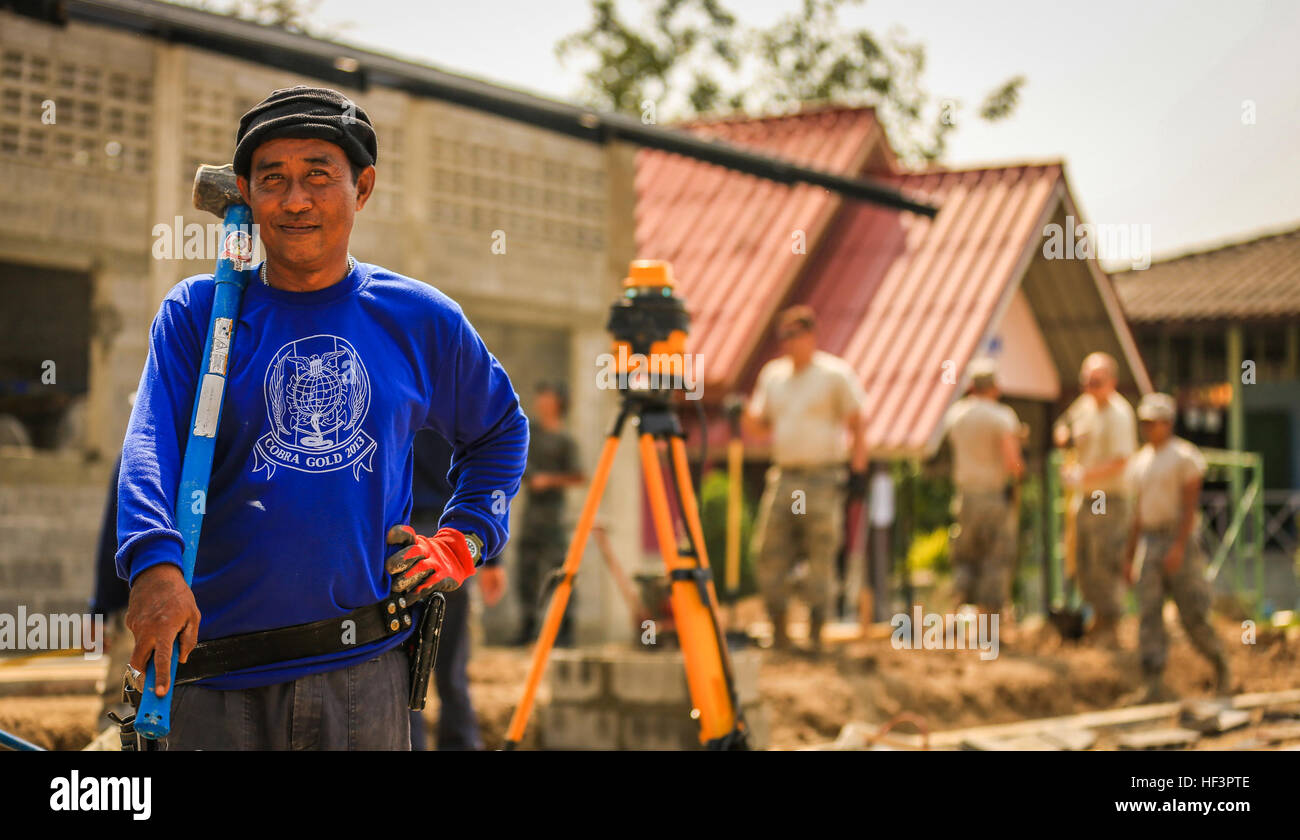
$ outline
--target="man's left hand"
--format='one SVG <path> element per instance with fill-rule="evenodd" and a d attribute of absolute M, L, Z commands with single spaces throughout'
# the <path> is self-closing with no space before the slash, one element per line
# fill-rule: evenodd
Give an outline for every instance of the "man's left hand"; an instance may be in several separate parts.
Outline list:
<path fill-rule="evenodd" d="M 386 540 L 389 545 L 404 546 L 386 559 L 386 570 L 393 576 L 392 591 L 399 594 L 409 592 L 416 596 L 413 600 L 417 601 L 434 591 L 443 592 L 455 590 L 469 577 L 475 573 L 475 565 L 465 536 L 453 528 L 443 527 L 432 537 L 419 536 L 409 525 L 398 525 L 389 529 Z"/>
<path fill-rule="evenodd" d="M 502 598 L 507 586 L 507 579 L 505 569 L 501 564 L 496 566 L 485 566 L 479 573 L 479 585 L 486 605 L 490 607 L 496 605 Z"/>
<path fill-rule="evenodd" d="M 1183 543 L 1179 542 L 1174 542 L 1167 552 L 1163 560 L 1163 566 L 1165 571 L 1169 574 L 1175 574 L 1181 567 L 1184 559 L 1185 547 Z"/>

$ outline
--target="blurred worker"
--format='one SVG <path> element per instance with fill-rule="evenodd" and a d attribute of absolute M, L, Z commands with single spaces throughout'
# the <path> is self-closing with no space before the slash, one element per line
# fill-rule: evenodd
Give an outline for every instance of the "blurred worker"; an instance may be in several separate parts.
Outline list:
<path fill-rule="evenodd" d="M 792 579 L 800 559 L 806 562 L 802 584 L 810 615 L 809 639 L 815 651 L 820 648 L 822 628 L 832 601 L 834 561 L 842 540 L 845 493 L 851 470 L 855 487 L 865 487 L 868 458 L 862 412 L 865 397 L 854 371 L 842 360 L 817 348 L 814 311 L 808 306 L 795 306 L 779 315 L 777 329 L 783 355 L 768 362 L 760 372 L 744 418 L 747 433 L 758 437 L 770 432 L 772 465 L 769 469 L 753 539 L 760 589 L 773 625 L 773 645 L 781 649 L 789 646 L 786 618 Z M 845 445 L 847 436 L 852 437 L 851 450 Z"/>
<path fill-rule="evenodd" d="M 121 459 L 120 454 L 113 466 L 108 486 L 96 555 L 94 574 L 94 588 L 89 608 L 90 615 L 104 615 L 104 631 L 103 650 L 109 655 L 105 680 L 101 692 L 101 708 L 95 723 L 96 732 L 109 725 L 106 715 L 113 711 L 123 718 L 134 710 L 123 699 L 123 680 L 133 647 L 133 638 L 124 621 L 130 593 L 127 583 L 118 576 L 114 557 L 117 549 L 117 489 L 120 472 Z"/>
<path fill-rule="evenodd" d="M 442 750 L 483 750 L 483 745 L 478 723 L 469 692 L 467 666 L 470 653 L 470 589 L 474 580 L 478 580 L 486 606 L 493 606 L 500 600 L 506 586 L 505 571 L 498 556 L 486 561 L 476 574 L 457 589 L 444 593 L 446 605 L 434 669 L 434 678 L 440 704 L 437 731 L 437 749 Z M 413 469 L 411 526 L 419 533 L 434 533 L 454 488 L 447 477 L 453 453 L 452 445 L 432 430 L 422 430 L 416 434 L 413 450 Z M 411 711 L 411 742 L 413 751 L 428 749 L 423 712 Z"/>
<path fill-rule="evenodd" d="M 1136 420 L 1131 406 L 1116 390 L 1119 366 L 1113 356 L 1098 352 L 1086 356 L 1081 367 L 1080 382 L 1083 392 L 1055 425 L 1053 437 L 1057 447 L 1076 446 L 1078 465 L 1063 468 L 1062 479 L 1066 487 L 1077 492 L 1079 500 L 1075 513 L 1077 525 L 1077 577 L 1084 599 L 1093 607 L 1094 619 L 1091 634 L 1101 646 L 1117 647 L 1117 625 L 1122 612 L 1122 554 L 1129 527 L 1130 507 L 1124 473 L 1128 460 L 1137 448 Z"/>
<path fill-rule="evenodd" d="M 576 444 L 564 427 L 568 404 L 567 388 L 560 382 L 538 384 L 533 405 L 534 415 L 530 420 L 530 441 L 524 483 L 526 501 L 518 558 L 518 591 L 522 617 L 519 644 L 529 644 L 539 632 L 546 607 L 542 602 L 547 579 L 563 567 L 568 547 L 568 534 L 565 522 L 565 488 L 584 484 L 586 479 L 580 469 Z M 574 612 L 574 601 L 572 595 L 556 642 L 562 646 L 573 644 L 572 616 Z"/>
<path fill-rule="evenodd" d="M 988 359 L 976 359 L 969 368 L 971 393 L 955 402 L 944 417 L 944 427 L 953 452 L 953 478 L 958 531 L 951 544 L 955 587 L 961 604 L 974 604 L 984 611 L 999 613 L 1008 594 L 1015 568 L 1017 512 L 1013 503 L 1013 486 L 1024 474 L 1019 441 L 1020 422 L 1013 408 L 998 401 L 995 363 Z"/>
<path fill-rule="evenodd" d="M 1167 659 L 1167 640 L 1163 619 L 1163 604 L 1168 595 L 1177 605 L 1182 625 L 1192 645 L 1214 666 L 1218 693 L 1230 692 L 1229 666 L 1221 644 L 1208 619 L 1211 596 L 1208 582 L 1204 579 L 1205 557 L 1194 535 L 1198 517 L 1198 504 L 1206 462 L 1196 445 L 1173 435 L 1176 406 L 1172 396 L 1153 393 L 1142 397 L 1137 414 L 1146 443 L 1131 461 L 1127 472 L 1133 490 L 1135 511 L 1124 555 L 1124 578 L 1131 583 L 1135 551 L 1140 541 L 1143 548 L 1140 576 L 1137 585 L 1140 614 L 1139 647 L 1149 703 L 1170 697 L 1161 679 Z"/>
<path fill-rule="evenodd" d="M 117 538 L 118 486 L 122 458 L 120 453 L 113 465 L 108 483 L 95 560 L 93 592 L 89 607 L 90 615 L 104 615 L 104 631 L 103 650 L 109 655 L 105 680 L 101 692 L 101 709 L 95 725 L 97 730 L 108 725 L 107 715 L 111 710 L 123 718 L 134 711 L 123 699 L 123 680 L 134 644 L 132 635 L 125 625 L 125 616 L 130 594 L 130 587 L 118 574 L 115 561 Z M 134 408 L 137 393 L 133 390 L 127 397 L 128 407 Z"/>

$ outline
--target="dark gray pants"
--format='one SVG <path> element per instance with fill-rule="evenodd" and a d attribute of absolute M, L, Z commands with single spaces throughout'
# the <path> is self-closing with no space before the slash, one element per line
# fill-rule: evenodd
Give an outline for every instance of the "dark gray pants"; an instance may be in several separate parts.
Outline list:
<path fill-rule="evenodd" d="M 410 725 L 407 707 L 410 681 L 408 656 L 401 646 L 376 658 L 349 667 L 301 677 L 294 681 L 250 689 L 221 690 L 195 685 L 178 686 L 173 694 L 171 732 L 159 745 L 165 750 L 410 750 Z"/>

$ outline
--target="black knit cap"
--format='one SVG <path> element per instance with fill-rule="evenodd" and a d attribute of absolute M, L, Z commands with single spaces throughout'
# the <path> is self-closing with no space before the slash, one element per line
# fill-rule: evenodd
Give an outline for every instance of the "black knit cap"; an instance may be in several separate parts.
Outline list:
<path fill-rule="evenodd" d="M 241 117 L 233 166 L 235 174 L 248 177 L 254 150 L 267 141 L 279 138 L 312 138 L 325 140 L 340 146 L 352 163 L 362 167 L 373 165 L 377 159 L 377 138 L 368 116 L 361 108 L 339 92 L 331 89 L 301 86 L 277 90 Z"/>

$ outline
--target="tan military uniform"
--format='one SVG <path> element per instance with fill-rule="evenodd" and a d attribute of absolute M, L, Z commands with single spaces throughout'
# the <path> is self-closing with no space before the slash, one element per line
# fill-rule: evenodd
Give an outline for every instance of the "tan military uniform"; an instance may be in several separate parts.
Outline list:
<path fill-rule="evenodd" d="M 1182 512 L 1183 486 L 1205 473 L 1206 462 L 1195 445 L 1174 436 L 1158 449 L 1146 444 L 1130 462 L 1127 475 L 1133 489 L 1140 532 L 1141 571 L 1137 587 L 1140 614 L 1139 647 L 1144 672 L 1149 677 L 1162 674 L 1167 660 L 1167 640 L 1163 619 L 1163 605 L 1166 597 L 1172 597 L 1177 605 L 1182 625 L 1192 645 L 1218 669 L 1225 666 L 1223 649 L 1209 622 L 1210 590 L 1204 575 L 1206 562 L 1194 529 L 1188 539 L 1181 568 L 1171 574 L 1164 569 L 1163 559 L 1177 538 Z"/>
<path fill-rule="evenodd" d="M 861 410 L 865 396 L 850 366 L 833 355 L 818 350 L 807 367 L 796 373 L 788 356 L 771 360 L 760 372 L 749 409 L 772 425 L 772 466 L 768 471 L 752 544 L 760 589 L 771 615 L 784 615 L 790 593 L 798 589 L 812 610 L 826 616 L 832 598 L 834 561 L 842 541 L 848 450 L 846 425 L 851 415 Z"/>
<path fill-rule="evenodd" d="M 955 590 L 961 603 L 974 603 L 992 611 L 999 611 L 1008 595 L 1016 559 L 1016 521 L 1008 490 L 1011 475 L 1006 470 L 1002 447 L 1004 436 L 1018 433 L 1019 420 L 1013 409 L 992 399 L 969 396 L 956 401 L 945 416 L 944 426 L 951 445 L 954 464 L 953 478 L 957 493 L 954 501 L 957 529 L 951 540 Z"/>
<path fill-rule="evenodd" d="M 1080 488 L 1077 516 L 1077 575 L 1083 596 L 1093 609 L 1099 630 L 1114 627 L 1122 613 L 1123 593 L 1122 567 L 1130 520 L 1129 487 L 1122 471 L 1112 478 Z M 1127 458 L 1137 450 L 1136 417 L 1130 404 L 1118 393 L 1112 393 L 1101 410 L 1091 396 L 1085 393 L 1073 403 L 1061 420 L 1069 426 L 1082 468 L 1089 469 L 1117 458 Z"/>

